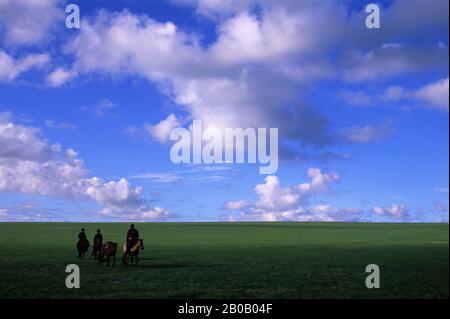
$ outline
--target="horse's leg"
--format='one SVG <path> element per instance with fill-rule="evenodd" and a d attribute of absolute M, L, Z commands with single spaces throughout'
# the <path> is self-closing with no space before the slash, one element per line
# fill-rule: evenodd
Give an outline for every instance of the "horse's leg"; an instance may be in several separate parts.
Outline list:
<path fill-rule="evenodd" d="M 116 259 L 114 254 L 112 264 L 113 269 L 115 266 L 115 259 Z"/>
<path fill-rule="evenodd" d="M 139 258 L 137 254 L 136 257 L 136 261 L 135 265 L 137 266 L 138 264 Z"/>

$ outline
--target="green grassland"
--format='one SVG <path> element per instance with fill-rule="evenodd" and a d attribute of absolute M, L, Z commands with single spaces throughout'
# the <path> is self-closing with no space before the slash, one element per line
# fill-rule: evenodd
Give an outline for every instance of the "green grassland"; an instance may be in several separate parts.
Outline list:
<path fill-rule="evenodd" d="M 115 268 L 98 265 L 89 254 L 85 260 L 78 261 L 75 244 L 79 228 L 85 227 L 91 243 L 95 230 L 100 227 L 106 240 L 113 240 L 122 245 L 129 225 L 122 223 L 0 223 L 0 298 L 448 298 L 449 224 L 325 223 L 149 223 L 135 224 L 146 244 L 138 266 L 123 266 L 119 257 Z M 65 285 L 65 266 L 72 263 L 79 264 L 81 273 L 81 289 L 67 289 Z M 381 272 L 381 288 L 368 290 L 365 285 L 365 266 L 373 263 L 379 265 Z"/>

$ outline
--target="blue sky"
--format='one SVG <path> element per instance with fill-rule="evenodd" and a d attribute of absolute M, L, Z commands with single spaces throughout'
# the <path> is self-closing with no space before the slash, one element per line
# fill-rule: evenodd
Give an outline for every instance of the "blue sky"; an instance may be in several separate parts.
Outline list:
<path fill-rule="evenodd" d="M 448 222 L 449 153 L 448 148 L 448 0 L 381 1 L 381 29 L 365 28 L 365 1 L 230 1 L 184 0 L 162 1 L 70 1 L 48 0 L 37 2 L 0 0 L 0 221 L 289 221 L 333 221 Z M 167 138 L 172 128 L 189 126 L 196 118 L 209 127 L 275 127 L 279 129 L 279 169 L 274 175 L 259 174 L 259 164 L 173 164 L 170 158 L 171 141 Z M 81 29 L 66 29 L 64 9 L 68 3 L 78 3 L 81 13 Z"/>

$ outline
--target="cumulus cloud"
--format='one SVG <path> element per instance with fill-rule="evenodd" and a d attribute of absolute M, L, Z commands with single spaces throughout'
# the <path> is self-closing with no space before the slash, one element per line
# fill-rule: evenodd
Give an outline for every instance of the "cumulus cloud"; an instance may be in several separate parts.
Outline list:
<path fill-rule="evenodd" d="M 408 217 L 408 210 L 406 206 L 404 205 L 397 204 L 393 204 L 389 207 L 385 207 L 375 206 L 372 209 L 372 213 L 381 216 L 386 216 L 396 218 L 403 219 Z"/>
<path fill-rule="evenodd" d="M 448 112 L 449 108 L 449 78 L 447 77 L 425 85 L 415 89 L 407 89 L 399 85 L 393 85 L 386 88 L 380 93 L 373 93 L 371 94 L 363 90 L 351 91 L 353 90 L 343 90 L 339 93 L 339 97 L 349 105 L 354 106 L 374 106 L 381 103 L 392 102 L 396 103 L 401 102 L 413 102 L 420 107 L 434 109 Z"/>
<path fill-rule="evenodd" d="M 122 178 L 117 181 L 104 181 L 97 177 L 89 177 L 88 172 L 75 150 L 71 149 L 64 149 L 58 144 L 51 144 L 41 136 L 39 129 L 34 128 L 14 123 L 10 115 L 5 113 L 0 113 L 0 192 L 8 192 L 58 197 L 72 199 L 85 198 L 93 200 L 102 206 L 101 214 L 127 219 L 167 219 L 171 214 L 160 207 L 151 207 L 146 199 L 141 196 L 142 188 L 131 186 L 128 180 Z"/>
<path fill-rule="evenodd" d="M 40 44 L 47 41 L 52 34 L 51 30 L 64 18 L 64 9 L 62 5 L 63 0 L 0 0 L 0 38 L 4 44 L 13 46 L 26 45 L 33 45 Z"/>
<path fill-rule="evenodd" d="M 421 101 L 425 102 L 428 106 L 436 109 L 445 111 L 449 112 L 449 78 L 447 77 L 446 79 L 442 79 L 434 83 L 429 84 L 419 89 L 413 93 L 413 97 Z"/>
<path fill-rule="evenodd" d="M 441 0 L 430 0 L 426 2 L 419 0 L 402 1 L 398 0 L 393 1 L 383 6 L 383 27 L 368 37 L 366 30 L 360 27 L 366 16 L 363 9 L 353 9 L 349 12 L 345 10 L 341 13 L 340 9 L 348 9 L 343 6 L 346 2 L 318 2 L 314 0 L 295 1 L 291 0 L 243 0 L 239 1 L 229 0 L 172 0 L 172 2 L 191 6 L 195 8 L 198 14 L 217 20 L 224 20 L 235 15 L 263 9 L 270 10 L 281 8 L 296 14 L 303 12 L 305 16 L 300 20 L 306 20 L 315 18 L 324 20 L 320 22 L 321 27 L 330 28 L 326 33 L 332 33 L 335 38 L 346 34 L 345 42 L 351 45 L 358 43 L 365 45 L 376 44 L 401 37 L 430 38 L 429 29 L 448 26 L 448 16 L 449 2 Z M 316 9 L 315 15 L 310 11 Z"/>
<path fill-rule="evenodd" d="M 207 48 L 202 47 L 197 40 L 198 36 L 180 30 L 171 22 L 161 23 L 144 16 L 138 16 L 125 11 L 118 13 L 101 12 L 93 19 L 85 20 L 78 36 L 66 46 L 66 52 L 75 56 L 75 61 L 71 69 L 78 74 L 100 72 L 116 76 L 134 75 L 156 82 L 182 109 L 187 111 L 190 118 L 200 119 L 208 127 L 213 126 L 219 129 L 226 127 L 279 127 L 283 137 L 302 141 L 307 144 L 327 144 L 333 139 L 327 129 L 327 120 L 313 108 L 297 100 L 299 81 L 307 82 L 323 73 L 319 62 L 292 73 L 284 58 L 300 47 L 308 47 L 308 40 L 293 42 L 292 34 L 301 34 L 302 28 L 295 17 L 289 16 L 289 12 L 281 10 L 276 12 L 269 12 L 262 18 L 247 14 L 222 23 L 217 40 Z M 165 129 L 177 121 L 174 114 L 154 127 L 148 127 L 158 140 L 163 141 L 166 137 Z M 253 36 L 258 43 L 261 49 L 255 50 L 245 45 Z M 296 108 L 285 108 L 280 106 L 295 102 Z M 318 41 L 315 36 L 311 41 Z M 231 51 L 237 53 L 229 55 Z"/>
<path fill-rule="evenodd" d="M 152 137 L 160 143 L 165 143 L 169 141 L 170 134 L 173 129 L 180 126 L 180 122 L 176 117 L 174 114 L 171 114 L 164 120 L 155 125 L 151 125 L 147 124 L 143 127 Z"/>
<path fill-rule="evenodd" d="M 447 77 L 425 85 L 416 89 L 408 90 L 400 86 L 392 86 L 386 89 L 384 93 L 379 97 L 381 101 L 391 101 L 396 102 L 404 100 L 415 101 L 418 105 L 422 107 L 444 111 L 449 111 L 449 78 Z"/>
<path fill-rule="evenodd" d="M 65 45 L 65 52 L 74 58 L 74 63 L 66 69 L 79 76 L 89 73 L 103 73 L 114 77 L 136 76 L 153 82 L 180 107 L 180 111 L 189 118 L 200 119 L 206 127 L 278 127 L 281 139 L 295 142 L 297 150 L 305 146 L 325 147 L 336 143 L 336 135 L 332 130 L 326 117 L 313 106 L 304 102 L 301 96 L 313 82 L 325 78 L 340 78 L 352 82 L 374 80 L 414 72 L 441 69 L 447 65 L 448 49 L 441 46 L 419 47 L 392 42 L 373 42 L 367 50 L 357 50 L 344 46 L 338 50 L 338 62 L 334 63 L 327 53 L 349 37 L 361 41 L 367 34 L 354 34 L 355 23 L 361 23 L 362 12 L 349 12 L 345 5 L 330 2 L 304 1 L 265 1 L 223 2 L 213 5 L 207 1 L 180 1 L 196 7 L 199 13 L 218 14 L 216 38 L 205 47 L 200 41 L 201 36 L 179 28 L 173 22 L 158 22 L 144 15 L 138 15 L 125 11 L 112 13 L 102 9 L 96 16 L 83 19 L 83 27 L 75 38 Z M 175 113 L 155 125 L 144 125 L 142 129 L 130 128 L 127 132 L 135 135 L 147 130 L 158 142 L 166 142 L 169 128 L 179 123 Z M 372 104 L 371 99 L 362 92 L 347 91 L 342 91 L 342 97 L 351 104 L 367 106 Z M 396 2 L 384 10 L 389 13 L 389 21 L 402 20 Z M 411 5 L 418 12 L 426 9 L 423 4 L 415 2 Z M 259 15 L 249 8 L 260 8 Z M 443 25 L 446 21 L 439 21 L 437 25 Z M 427 24 L 434 21 L 418 21 Z M 389 41 L 393 34 L 383 40 Z"/>
<path fill-rule="evenodd" d="M 67 70 L 61 67 L 57 68 L 47 75 L 46 80 L 47 84 L 51 86 L 56 87 L 60 86 L 64 84 L 70 80 L 75 78 L 77 77 L 77 73 L 73 71 Z"/>
<path fill-rule="evenodd" d="M 23 73 L 33 68 L 40 68 L 49 62 L 51 60 L 47 54 L 28 54 L 23 57 L 16 59 L 0 49 L 0 82 L 10 82 L 14 80 Z"/>
<path fill-rule="evenodd" d="M 327 192 L 330 190 L 330 186 L 340 180 L 340 176 L 333 172 L 323 172 L 317 168 L 310 168 L 307 172 L 308 182 L 301 183 L 297 185 L 287 186 L 282 186 L 278 177 L 272 175 L 265 177 L 264 183 L 255 185 L 255 192 L 258 197 L 257 201 L 251 205 L 245 200 L 231 201 L 224 202 L 224 208 L 242 212 L 238 219 L 245 220 L 258 220 L 267 221 L 290 220 L 298 221 L 313 220 L 333 220 L 345 210 L 333 209 L 328 205 L 316 206 L 310 204 L 310 200 L 314 197 Z"/>
<path fill-rule="evenodd" d="M 356 30 L 354 23 L 361 23 L 362 12 L 349 12 L 345 5 L 332 2 L 302 1 L 250 1 L 236 2 L 180 1 L 186 4 L 195 6 L 199 12 L 214 16 L 218 13 L 216 38 L 206 46 L 201 43 L 199 35 L 181 29 L 171 22 L 159 22 L 144 15 L 138 15 L 125 11 L 112 13 L 101 9 L 96 16 L 86 18 L 77 36 L 65 45 L 65 52 L 74 58 L 74 63 L 65 69 L 79 76 L 90 73 L 103 73 L 114 77 L 136 76 L 154 83 L 177 104 L 188 118 L 200 119 L 206 127 L 278 127 L 281 139 L 294 141 L 297 149 L 307 146 L 325 147 L 335 143 L 337 134 L 331 130 L 327 118 L 314 107 L 304 102 L 300 95 L 314 82 L 321 79 L 338 77 L 348 81 L 365 81 L 417 71 L 440 69 L 447 64 L 448 49 L 436 46 L 418 48 L 397 43 L 383 44 L 376 40 L 368 50 L 349 49 L 345 46 L 337 52 L 342 56 L 337 63 L 333 63 L 327 52 L 349 37 L 363 39 L 350 30 Z M 166 141 L 169 128 L 179 123 L 175 113 L 155 125 L 146 125 L 142 128 L 160 142 Z M 351 104 L 369 105 L 372 101 L 361 93 L 347 91 L 342 94 Z M 402 18 L 398 15 L 399 4 L 395 3 L 385 11 L 395 12 L 389 16 L 389 21 Z M 141 134 L 142 129 L 130 128 L 127 133 Z M 425 6 L 414 1 L 414 10 Z M 260 8 L 259 15 L 249 8 Z"/>
<path fill-rule="evenodd" d="M 242 210 L 244 208 L 248 205 L 247 201 L 243 200 L 239 200 L 237 201 L 225 201 L 223 205 L 223 209 L 227 210 L 236 211 Z"/>

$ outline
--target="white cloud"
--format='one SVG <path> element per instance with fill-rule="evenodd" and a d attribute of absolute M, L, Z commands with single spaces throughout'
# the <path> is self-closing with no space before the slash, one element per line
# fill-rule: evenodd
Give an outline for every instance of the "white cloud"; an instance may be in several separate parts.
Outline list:
<path fill-rule="evenodd" d="M 428 108 L 440 110 L 449 112 L 449 77 L 436 81 L 415 89 L 410 89 L 408 90 L 401 86 L 397 85 L 390 86 L 384 90 L 381 94 L 373 94 L 371 95 L 362 90 L 357 91 L 343 90 L 339 93 L 339 97 L 344 100 L 347 104 L 355 106 L 370 106 L 382 103 L 393 102 L 414 101 L 418 106 Z"/>
<path fill-rule="evenodd" d="M 405 98 L 408 94 L 404 88 L 400 86 L 389 86 L 385 91 L 380 97 L 381 102 L 382 101 L 391 101 L 396 102 Z"/>
<path fill-rule="evenodd" d="M 280 127 L 282 137 L 301 140 L 307 144 L 322 144 L 333 139 L 328 135 L 325 119 L 312 108 L 296 101 L 296 107 L 288 110 L 279 106 L 293 103 L 298 97 L 298 81 L 306 85 L 313 79 L 324 75 L 322 61 L 314 61 L 293 73 L 287 71 L 293 68 L 284 58 L 297 47 L 309 50 L 309 41 L 318 41 L 318 37 L 305 38 L 309 32 L 301 33 L 303 27 L 294 16 L 284 10 L 268 12 L 261 18 L 251 15 L 244 15 L 225 22 L 220 25 L 218 39 L 207 48 L 203 48 L 197 40 L 198 36 L 181 31 L 171 22 L 161 23 L 144 16 L 137 16 L 125 11 L 113 14 L 102 10 L 94 19 L 85 20 L 78 36 L 66 46 L 66 52 L 76 57 L 72 69 L 78 74 L 100 72 L 115 76 L 138 76 L 157 83 L 164 93 L 168 94 L 182 109 L 188 111 L 188 117 L 202 120 L 205 126 L 213 126 L 219 129 L 226 127 Z M 162 121 L 160 126 L 154 128 L 153 133 L 161 141 L 165 139 L 166 124 L 176 123 L 175 116 Z M 247 37 L 262 37 L 259 51 L 246 46 Z M 303 22 L 311 29 L 313 21 L 309 19 Z M 242 24 L 248 25 L 249 30 L 240 30 Z M 293 41 L 292 34 L 298 34 L 299 38 Z M 247 63 L 260 64 L 254 67 Z M 237 53 L 229 56 L 230 51 Z"/>
<path fill-rule="evenodd" d="M 210 48 L 209 53 L 211 58 L 223 65 L 232 65 L 250 62 L 275 63 L 273 62 L 294 54 L 301 54 L 314 51 L 320 46 L 320 42 L 325 40 L 317 37 L 317 33 L 319 33 L 328 39 L 325 32 L 314 27 L 313 19 L 311 15 L 314 9 L 310 7 L 303 11 L 299 11 L 294 13 L 290 12 L 284 8 L 275 8 L 271 10 L 264 10 L 261 19 L 246 12 L 238 14 L 222 23 L 219 28 L 219 34 L 217 40 Z M 324 16 L 332 20 L 333 18 L 324 10 L 322 17 L 316 15 L 316 23 L 320 23 Z M 329 26 L 331 21 L 327 21 L 328 23 L 323 25 L 326 30 Z M 317 4 L 317 6 L 323 8 L 328 7 L 327 5 Z"/>
<path fill-rule="evenodd" d="M 241 200 L 237 201 L 225 201 L 223 205 L 223 209 L 228 210 L 237 211 L 241 210 L 247 206 L 249 204 L 244 200 Z"/>
<path fill-rule="evenodd" d="M 368 143 L 375 142 L 379 141 L 387 136 L 392 132 L 392 128 L 385 124 L 377 124 L 373 125 L 369 125 L 359 126 L 350 127 L 345 129 L 341 132 L 343 139 L 349 142 L 354 143 L 364 143 L 362 144 Z"/>
<path fill-rule="evenodd" d="M 67 70 L 63 68 L 59 67 L 60 68 L 57 68 L 49 74 L 47 76 L 46 81 L 49 85 L 54 87 L 58 87 L 64 84 L 70 80 L 75 78 L 76 76 L 77 78 L 77 73 L 73 71 Z"/>
<path fill-rule="evenodd" d="M 153 208 L 149 208 L 140 210 L 136 217 L 139 219 L 144 220 L 165 220 L 171 217 L 173 217 L 173 214 L 169 213 L 166 209 L 156 206 Z"/>
<path fill-rule="evenodd" d="M 307 174 L 310 179 L 309 183 L 300 184 L 300 190 L 304 191 L 308 190 L 309 191 L 326 191 L 331 183 L 339 182 L 340 177 L 337 173 L 333 172 L 326 173 L 322 172 L 319 168 L 309 168 Z"/>
<path fill-rule="evenodd" d="M 0 50 L 0 82 L 10 82 L 14 80 L 23 73 L 33 68 L 39 68 L 43 66 L 48 63 L 50 59 L 47 54 L 29 54 L 19 59 L 15 59 L 4 51 Z"/>
<path fill-rule="evenodd" d="M 242 211 L 240 219 L 247 220 L 261 220 L 266 221 L 289 220 L 330 220 L 334 218 L 331 213 L 336 214 L 341 212 L 341 210 L 333 209 L 325 205 L 313 207 L 310 206 L 309 200 L 316 196 L 327 192 L 331 184 L 337 183 L 340 179 L 339 175 L 333 172 L 324 173 L 319 168 L 309 168 L 307 174 L 310 181 L 296 185 L 284 187 L 280 184 L 278 177 L 272 175 L 265 178 L 264 183 L 256 185 L 255 189 L 258 199 L 253 205 L 243 200 L 237 201 L 226 201 L 223 207 L 229 210 L 238 210 Z"/>
<path fill-rule="evenodd" d="M 60 152 L 60 146 L 57 144 L 49 144 L 46 140 L 39 137 L 39 130 L 35 128 L 14 124 L 9 113 L 0 112 L 0 156 L 1 160 L 16 159 L 34 161 L 44 160 L 50 158 L 54 154 Z"/>
<path fill-rule="evenodd" d="M 256 185 L 255 190 L 259 198 L 255 205 L 258 208 L 267 210 L 280 209 L 286 209 L 298 203 L 301 196 L 301 193 L 294 188 L 284 188 L 280 186 L 279 180 L 277 176 L 266 176 L 264 184 L 260 184 Z"/>
<path fill-rule="evenodd" d="M 429 0 L 425 2 L 422 0 L 413 0 L 405 1 L 397 0 L 392 2 L 389 6 L 383 8 L 383 28 L 377 32 L 368 37 L 364 29 L 359 27 L 366 16 L 364 10 L 358 11 L 352 9 L 350 20 L 350 24 L 347 29 L 343 26 L 339 29 L 333 30 L 336 32 L 348 33 L 356 40 L 363 42 L 369 42 L 384 41 L 391 38 L 397 38 L 400 36 L 422 36 L 429 37 L 428 28 L 433 27 L 440 26 L 448 24 L 448 14 L 449 6 L 448 1 L 438 0 Z M 172 0 L 172 2 L 192 6 L 196 8 L 197 13 L 213 19 L 224 19 L 237 14 L 245 12 L 251 12 L 257 9 L 262 8 L 269 9 L 278 7 L 282 7 L 292 12 L 299 11 L 307 11 L 308 7 L 312 5 L 318 7 L 323 4 L 327 4 L 334 8 L 337 6 L 334 2 L 319 2 L 316 0 L 304 0 L 300 1 L 292 0 L 242 0 L 238 1 L 234 0 Z M 322 12 L 322 16 L 329 17 Z M 319 13 L 315 17 L 320 18 Z"/>
<path fill-rule="evenodd" d="M 26 45 L 33 45 L 40 44 L 47 41 L 54 33 L 50 31 L 65 17 L 64 8 L 61 0 L 0 0 L 0 39 L 2 39 L 4 44 L 13 46 Z"/>
<path fill-rule="evenodd" d="M 140 187 L 131 187 L 129 181 L 123 178 L 117 181 L 104 181 L 97 177 L 89 177 L 81 159 L 73 149 L 63 150 L 59 144 L 51 144 L 41 136 L 38 129 L 14 123 L 9 115 L 5 113 L 0 113 L 0 192 L 8 192 L 68 198 L 91 198 L 102 206 L 101 213 L 106 215 L 128 219 L 151 219 L 155 217 L 163 219 L 169 217 L 170 213 L 160 208 L 151 207 L 146 199 L 141 196 L 142 191 Z"/>
<path fill-rule="evenodd" d="M 180 122 L 176 117 L 174 114 L 170 114 L 166 119 L 162 121 L 155 125 L 145 125 L 144 128 L 150 135 L 160 143 L 165 143 L 169 141 L 170 134 L 173 129 L 180 126 Z"/>
<path fill-rule="evenodd" d="M 449 77 L 441 79 L 414 90 L 407 90 L 400 86 L 392 86 L 386 89 L 384 93 L 378 98 L 382 101 L 387 101 L 398 102 L 404 100 L 412 100 L 418 102 L 419 106 L 449 112 Z"/>
<path fill-rule="evenodd" d="M 383 216 L 383 215 L 395 218 L 407 218 L 408 216 L 408 210 L 406 206 L 404 205 L 397 204 L 393 204 L 389 207 L 385 207 L 375 206 L 372 209 L 372 213 L 378 215 Z"/>
<path fill-rule="evenodd" d="M 207 126 L 213 126 L 219 129 L 226 127 L 278 127 L 281 139 L 295 142 L 295 148 L 299 145 L 325 147 L 337 142 L 326 118 L 314 107 L 303 102 L 303 95 L 315 80 L 326 78 L 342 78 L 349 81 L 364 81 L 390 77 L 418 71 L 440 69 L 447 65 L 448 49 L 437 46 L 419 48 L 390 42 L 395 36 L 391 35 L 382 41 L 367 39 L 365 28 L 355 28 L 354 22 L 361 23 L 362 12 L 350 12 L 342 3 L 309 1 L 221 2 L 216 11 L 211 11 L 216 2 L 187 1 L 203 12 L 227 14 L 217 21 L 217 37 L 207 45 L 202 45 L 201 35 L 190 33 L 171 22 L 159 22 L 145 15 L 135 15 L 126 10 L 113 13 L 101 9 L 95 16 L 83 18 L 82 27 L 71 41 L 66 43 L 63 50 L 74 62 L 69 66 L 60 67 L 48 75 L 48 84 L 61 85 L 73 77 L 93 74 L 108 75 L 115 78 L 130 76 L 146 79 L 155 84 L 176 103 L 186 117 L 199 119 Z M 168 128 L 177 122 L 176 112 L 155 126 L 145 126 L 159 142 L 166 141 Z M 397 2 L 385 9 L 388 22 L 401 18 Z M 350 51 L 354 42 L 341 48 L 343 40 L 360 40 L 364 39 L 361 50 Z M 370 100 L 360 94 L 356 96 L 349 96 L 350 103 L 370 104 Z M 419 12 L 428 8 L 422 4 L 414 2 L 411 9 Z M 338 54 L 348 52 L 335 63 L 329 49 Z M 435 9 L 439 4 L 433 2 L 425 17 L 430 17 L 430 10 L 439 14 Z M 139 135 L 140 129 L 129 128 L 128 132 Z M 422 26 L 436 21 L 416 21 Z M 258 5 L 258 14 L 248 8 Z M 439 17 L 438 25 L 444 23 Z"/>
<path fill-rule="evenodd" d="M 446 79 L 442 79 L 434 83 L 429 84 L 419 89 L 413 93 L 413 97 L 417 99 L 426 103 L 430 107 L 449 112 L 449 78 L 447 77 Z"/>
<path fill-rule="evenodd" d="M 344 5 L 327 2 L 319 4 L 315 1 L 271 1 L 262 3 L 254 2 L 247 4 L 227 2 L 218 7 L 218 11 L 234 12 L 217 21 L 217 38 L 206 47 L 201 44 L 199 35 L 189 33 L 170 22 L 161 23 L 143 15 L 138 16 L 127 11 L 112 13 L 102 10 L 94 17 L 85 19 L 78 35 L 65 46 L 65 52 L 74 57 L 74 63 L 69 69 L 77 74 L 96 73 L 106 74 L 113 77 L 134 76 L 146 79 L 154 83 L 180 107 L 183 113 L 187 110 L 187 118 L 201 119 L 205 126 L 221 129 L 225 127 L 278 127 L 281 139 L 298 142 L 307 145 L 323 147 L 337 142 L 327 120 L 314 107 L 304 104 L 299 97 L 314 81 L 323 78 L 339 77 L 349 81 L 366 81 L 424 70 L 439 69 L 447 65 L 448 49 L 436 46 L 418 48 L 394 43 L 385 44 L 374 41 L 375 49 L 352 51 L 340 58 L 338 63 L 333 65 L 326 52 L 347 37 L 358 38 L 352 26 L 363 14 L 353 12 L 350 19 Z M 178 120 L 174 113 L 157 125 L 144 127 L 160 142 L 167 141 L 167 132 Z M 349 91 L 344 94 L 351 104 L 371 105 L 370 97 Z M 243 9 L 258 3 L 261 9 L 259 15 Z M 207 11 L 211 9 L 207 2 L 188 2 Z M 139 134 L 141 129 L 129 128 L 128 133 Z M 423 5 L 414 2 L 414 7 Z M 394 6 L 386 9 L 395 11 Z"/>

